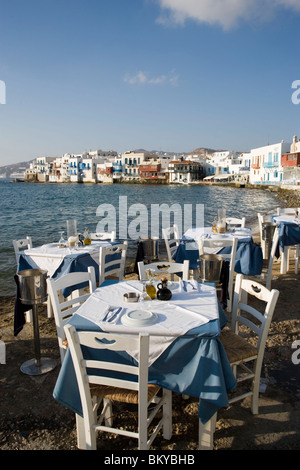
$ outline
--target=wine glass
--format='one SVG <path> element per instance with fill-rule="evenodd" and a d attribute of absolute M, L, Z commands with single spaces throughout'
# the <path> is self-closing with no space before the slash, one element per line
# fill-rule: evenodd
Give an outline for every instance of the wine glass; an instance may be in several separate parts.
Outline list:
<path fill-rule="evenodd" d="M 66 246 L 66 241 L 63 236 L 64 232 L 63 230 L 61 233 L 60 231 L 60 238 L 58 244 L 58 246 L 62 248 Z"/>

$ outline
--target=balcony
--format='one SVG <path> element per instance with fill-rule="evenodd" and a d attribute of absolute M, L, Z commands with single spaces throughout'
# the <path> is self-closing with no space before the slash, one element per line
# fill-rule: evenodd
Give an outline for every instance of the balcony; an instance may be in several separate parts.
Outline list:
<path fill-rule="evenodd" d="M 272 168 L 277 167 L 279 166 L 279 162 L 263 162 L 263 168 Z"/>
<path fill-rule="evenodd" d="M 251 168 L 254 169 L 260 169 L 260 164 L 258 163 L 253 163 L 252 165 L 251 163 Z"/>

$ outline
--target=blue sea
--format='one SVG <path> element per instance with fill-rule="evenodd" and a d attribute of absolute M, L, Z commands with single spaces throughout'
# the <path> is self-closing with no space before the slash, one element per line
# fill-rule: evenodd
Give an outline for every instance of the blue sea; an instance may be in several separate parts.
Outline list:
<path fill-rule="evenodd" d="M 144 237 L 147 225 L 149 236 L 153 235 L 150 220 L 153 206 L 165 204 L 170 208 L 175 204 L 182 209 L 184 215 L 186 208 L 192 208 L 192 222 L 197 221 L 197 207 L 204 207 L 204 223 L 207 227 L 212 224 L 219 208 L 225 208 L 227 216 L 238 217 L 246 216 L 247 226 L 257 226 L 257 212 L 268 212 L 280 205 L 275 193 L 266 190 L 203 185 L 164 185 L 118 184 L 109 185 L 101 184 L 47 184 L 15 183 L 8 179 L 0 179 L 1 212 L 0 217 L 0 257 L 1 261 L 0 276 L 0 296 L 15 295 L 14 275 L 17 268 L 12 240 L 31 236 L 34 246 L 59 241 L 61 231 L 66 232 L 66 219 L 76 219 L 78 231 L 82 233 L 86 226 L 92 232 L 96 231 L 98 223 L 103 224 L 115 210 L 117 235 L 120 229 L 124 240 L 124 226 L 120 227 L 124 220 L 124 213 L 119 212 L 120 200 L 127 203 L 127 222 L 130 235 L 130 224 L 134 226 L 141 220 L 139 226 Z M 137 240 L 128 235 L 129 248 L 127 264 L 133 263 L 135 259 Z M 159 226 L 159 237 L 162 238 L 161 231 L 162 220 L 158 220 Z M 103 212 L 106 207 L 109 212 Z"/>

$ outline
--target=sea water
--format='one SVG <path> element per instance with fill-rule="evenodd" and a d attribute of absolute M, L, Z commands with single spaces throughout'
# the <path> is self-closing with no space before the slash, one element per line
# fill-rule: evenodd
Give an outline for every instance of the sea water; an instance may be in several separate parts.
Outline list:
<path fill-rule="evenodd" d="M 246 217 L 246 226 L 257 226 L 257 213 L 270 211 L 280 205 L 275 193 L 267 190 L 210 185 L 153 185 L 131 184 L 84 184 L 68 183 L 64 184 L 48 183 L 14 183 L 8 179 L 2 179 L 0 183 L 1 208 L 0 217 L 0 296 L 13 295 L 15 291 L 14 275 L 17 269 L 17 265 L 13 247 L 12 240 L 31 236 L 34 246 L 59 241 L 61 231 L 67 236 L 66 220 L 76 219 L 78 231 L 82 234 L 86 226 L 91 233 L 96 231 L 98 223 L 102 223 L 106 216 L 105 208 L 115 208 L 117 236 L 119 236 L 119 222 L 125 220 L 119 212 L 121 200 L 126 201 L 128 226 L 144 216 L 149 218 L 138 224 L 145 235 L 145 226 L 149 227 L 148 236 L 151 236 L 151 207 L 164 204 L 171 209 L 174 204 L 179 205 L 184 215 L 184 207 L 193 209 L 193 222 L 196 222 L 196 208 L 203 207 L 204 226 L 211 226 L 219 208 L 224 208 L 228 217 Z M 129 245 L 127 266 L 134 264 L 138 239 L 128 236 Z M 159 238 L 162 239 L 161 228 L 163 221 L 159 220 Z M 139 204 L 146 210 L 138 212 Z M 159 245 L 164 248 L 162 240 Z M 172 221 L 172 211 L 170 211 Z"/>

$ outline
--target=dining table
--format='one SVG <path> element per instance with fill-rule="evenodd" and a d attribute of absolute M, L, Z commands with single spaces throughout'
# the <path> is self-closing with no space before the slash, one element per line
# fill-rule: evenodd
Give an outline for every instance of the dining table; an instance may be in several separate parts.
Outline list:
<path fill-rule="evenodd" d="M 253 241 L 251 228 L 237 228 L 223 234 L 219 234 L 212 231 L 212 227 L 194 227 L 189 229 L 184 233 L 176 250 L 173 255 L 174 261 L 181 263 L 185 260 L 190 260 L 190 270 L 197 270 L 199 267 L 199 245 L 198 240 L 203 239 L 214 239 L 215 243 L 215 248 L 205 248 L 205 253 L 223 254 L 230 253 L 231 247 L 221 247 L 222 240 L 234 237 L 238 239 L 235 264 L 235 272 L 247 276 L 253 276 L 261 274 L 263 266 L 263 255 L 261 247 Z"/>
<path fill-rule="evenodd" d="M 99 281 L 99 255 L 101 246 L 110 246 L 119 243 L 105 240 L 102 241 L 92 241 L 90 245 L 84 245 L 71 247 L 67 246 L 59 247 L 58 243 L 50 243 L 24 250 L 22 254 L 19 255 L 18 272 L 27 269 L 39 269 L 47 271 L 47 275 L 52 278 L 57 279 L 69 273 L 74 272 L 87 271 L 89 266 L 93 266 L 95 269 L 96 280 Z M 68 297 L 77 286 L 72 286 L 72 291 L 71 288 L 64 290 L 64 296 Z"/>
<path fill-rule="evenodd" d="M 67 322 L 78 330 L 95 331 L 103 331 L 109 333 L 138 334 L 143 331 L 150 335 L 149 365 L 149 383 L 158 385 L 179 394 L 193 396 L 199 399 L 199 419 L 203 425 L 209 425 L 219 409 L 228 406 L 228 393 L 236 387 L 236 380 L 219 337 L 221 330 L 227 323 L 227 317 L 217 298 L 215 285 L 200 283 L 194 280 L 186 281 L 168 281 L 168 287 L 172 294 L 170 300 L 164 301 L 158 299 L 148 300 L 145 291 L 145 282 L 137 280 L 124 280 L 111 285 L 98 287 Z M 56 400 L 73 411 L 77 416 L 82 418 L 82 410 L 78 386 L 70 352 L 67 350 L 52 394 Z M 114 352 L 116 361 L 130 364 L 137 361 L 136 353 Z M 84 353 L 89 357 L 105 359 L 103 350 L 85 349 Z M 129 292 L 137 294 L 138 302 L 127 302 Z"/>
<path fill-rule="evenodd" d="M 279 238 L 278 245 L 279 249 L 278 256 L 280 253 L 281 257 L 280 274 L 287 274 L 288 258 L 288 250 L 290 246 L 300 245 L 300 219 L 294 215 L 284 214 L 280 215 L 271 215 L 271 221 L 276 223 L 279 228 Z"/>

